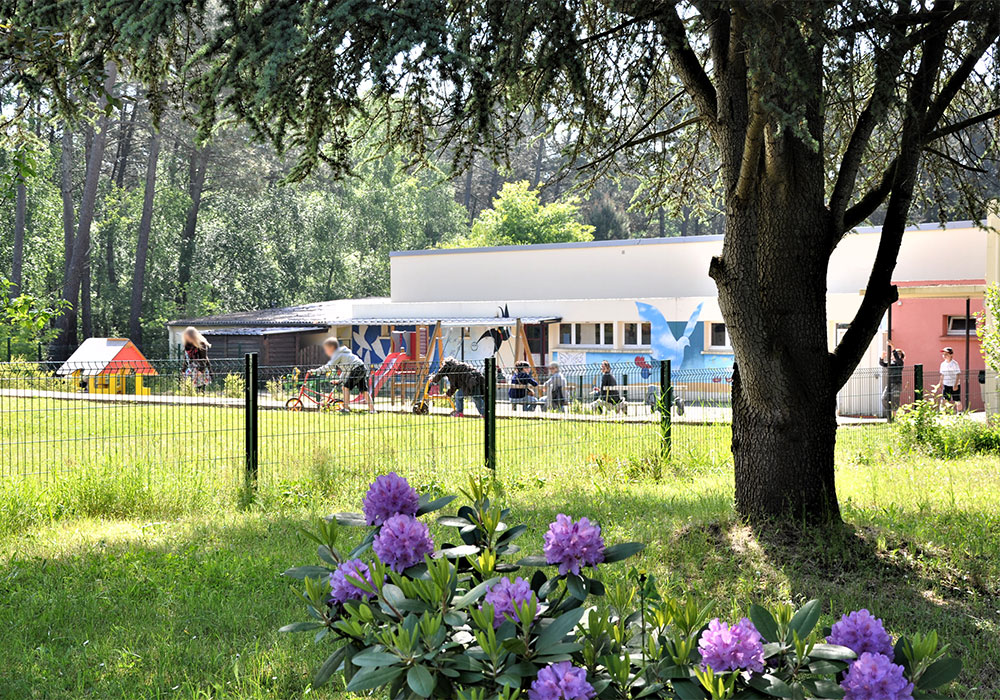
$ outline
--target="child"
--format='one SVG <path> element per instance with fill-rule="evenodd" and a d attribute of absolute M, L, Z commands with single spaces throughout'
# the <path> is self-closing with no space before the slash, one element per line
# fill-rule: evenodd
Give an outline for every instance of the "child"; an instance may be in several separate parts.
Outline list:
<path fill-rule="evenodd" d="M 941 350 L 942 360 L 939 370 L 941 376 L 942 394 L 944 401 L 953 404 L 956 411 L 961 412 L 962 408 L 961 395 L 961 367 L 954 358 L 954 351 L 952 347 L 946 347 Z"/>
<path fill-rule="evenodd" d="M 369 413 L 374 413 L 373 400 L 369 390 L 367 369 L 363 361 L 346 347 L 341 346 L 336 338 L 330 337 L 323 341 L 323 349 L 329 359 L 327 363 L 316 369 L 314 373 L 337 371 L 337 377 L 335 381 L 341 383 L 343 394 L 343 405 L 339 412 L 343 413 L 350 413 L 349 403 L 352 390 L 365 397 L 368 407 Z"/>
<path fill-rule="evenodd" d="M 190 380 L 196 389 L 202 389 L 212 382 L 210 367 L 210 363 L 207 352 L 211 345 L 201 333 L 194 326 L 188 326 L 182 334 L 183 341 L 184 365 L 183 375 Z"/>
<path fill-rule="evenodd" d="M 450 415 L 458 417 L 464 416 L 464 397 L 468 396 L 474 403 L 481 416 L 485 415 L 485 404 L 484 400 L 485 384 L 485 379 L 482 373 L 470 364 L 461 362 L 452 357 L 447 357 L 435 375 L 431 378 L 430 382 L 438 385 L 443 378 L 448 378 L 449 388 L 446 394 L 454 398 L 456 410 Z"/>
<path fill-rule="evenodd" d="M 538 382 L 530 374 L 528 362 L 522 360 L 515 363 L 515 370 L 510 379 L 510 387 L 508 391 L 509 402 L 515 407 L 520 404 L 525 411 L 533 411 L 538 402 L 531 387 L 538 386 Z"/>
<path fill-rule="evenodd" d="M 548 406 L 549 410 L 554 410 L 562 413 L 567 403 L 567 386 L 565 378 L 561 373 L 559 363 L 551 363 L 549 377 L 543 385 L 547 392 Z"/>
<path fill-rule="evenodd" d="M 619 412 L 623 412 L 625 408 L 620 394 L 617 389 L 617 383 L 611 371 L 611 367 L 609 362 L 605 360 L 601 364 L 602 375 L 599 386 L 594 386 L 595 399 L 590 405 L 592 410 L 602 410 L 606 408 L 613 408 Z"/>

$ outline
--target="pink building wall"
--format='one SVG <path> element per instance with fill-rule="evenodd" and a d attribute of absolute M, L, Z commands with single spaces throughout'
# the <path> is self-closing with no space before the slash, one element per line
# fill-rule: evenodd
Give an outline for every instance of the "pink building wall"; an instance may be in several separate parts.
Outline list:
<path fill-rule="evenodd" d="M 980 343 L 974 332 L 969 337 L 969 372 L 966 376 L 966 344 L 965 335 L 947 335 L 948 316 L 964 316 L 966 311 L 966 298 L 936 298 L 906 297 L 901 288 L 901 300 L 893 305 L 891 316 L 891 335 L 894 345 L 905 352 L 905 362 L 907 367 L 922 363 L 924 369 L 926 390 L 940 381 L 938 370 L 941 360 L 941 348 L 949 346 L 955 350 L 955 357 L 962 369 L 963 399 L 967 400 L 970 395 L 967 387 L 971 387 L 971 403 L 966 407 L 976 410 L 983 410 L 982 387 L 978 382 L 979 371 L 986 367 L 980 349 Z M 922 286 L 938 284 L 983 284 L 984 280 L 950 280 L 946 281 L 911 282 L 897 282 L 897 287 Z M 983 299 L 970 298 L 970 311 L 973 316 L 983 311 Z M 905 402 L 911 397 L 902 397 Z"/>

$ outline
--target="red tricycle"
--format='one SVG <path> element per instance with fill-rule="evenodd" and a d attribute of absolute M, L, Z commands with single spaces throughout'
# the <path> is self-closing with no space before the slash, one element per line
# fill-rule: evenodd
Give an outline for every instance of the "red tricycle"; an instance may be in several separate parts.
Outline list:
<path fill-rule="evenodd" d="M 315 377 L 310 385 L 311 371 L 307 371 L 296 395 L 286 401 L 285 406 L 288 411 L 303 411 L 306 401 L 314 404 L 322 410 L 338 410 L 343 408 L 343 399 L 336 393 L 340 385 L 335 381 L 328 392 L 320 391 L 319 386 L 319 379 Z"/>

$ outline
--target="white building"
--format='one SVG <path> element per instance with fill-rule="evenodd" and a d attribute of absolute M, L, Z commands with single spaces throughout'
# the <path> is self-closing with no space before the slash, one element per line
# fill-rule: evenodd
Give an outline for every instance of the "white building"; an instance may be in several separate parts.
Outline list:
<path fill-rule="evenodd" d="M 300 306 L 172 321 L 169 325 L 172 343 L 179 343 L 183 326 L 194 325 L 211 338 L 217 356 L 237 356 L 246 351 L 261 351 L 263 364 L 303 364 L 319 358 L 318 345 L 325 336 L 336 335 L 371 363 L 381 362 L 392 350 L 402 348 L 413 356 L 427 352 L 427 340 L 436 322 L 442 324 L 443 354 L 475 360 L 494 354 L 494 339 L 482 336 L 492 328 L 508 328 L 511 337 L 503 342 L 497 355 L 502 365 L 510 362 L 518 345 L 517 331 L 519 319 L 535 363 L 590 364 L 606 360 L 642 367 L 658 359 L 671 359 L 674 370 L 700 369 L 719 375 L 713 381 L 727 380 L 733 359 L 712 280 L 707 276 L 710 259 L 721 252 L 722 236 L 708 236 L 486 248 L 401 251 L 391 254 L 391 297 L 328 301 Z M 989 238 L 998 236 L 968 222 L 954 222 L 942 227 L 934 223 L 912 227 L 905 233 L 894 280 L 903 284 L 948 284 L 955 281 L 973 282 L 980 290 L 988 281 L 988 260 L 998 256 L 995 241 L 987 251 Z M 828 321 L 831 350 L 859 306 L 879 241 L 878 229 L 864 227 L 847 236 L 833 254 L 828 275 Z M 876 338 L 861 366 L 875 367 L 884 347 L 882 338 Z M 505 308 L 510 316 L 497 318 Z"/>

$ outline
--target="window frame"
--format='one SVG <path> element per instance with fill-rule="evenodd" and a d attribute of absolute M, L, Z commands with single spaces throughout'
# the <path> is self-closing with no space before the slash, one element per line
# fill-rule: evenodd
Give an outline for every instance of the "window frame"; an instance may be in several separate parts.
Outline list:
<path fill-rule="evenodd" d="M 945 318 L 945 336 L 954 337 L 965 337 L 966 334 L 965 323 L 967 317 L 963 314 L 958 315 L 947 315 Z M 970 337 L 976 336 L 977 318 L 974 314 L 967 318 L 971 322 L 971 326 L 968 331 Z M 952 326 L 954 321 L 962 321 L 963 328 L 959 330 L 953 330 Z"/>
<path fill-rule="evenodd" d="M 731 340 L 726 322 L 713 322 L 711 321 L 706 323 L 707 334 L 706 345 L 706 350 L 714 352 L 732 351 Z M 716 326 L 722 326 L 724 331 L 725 345 L 716 345 L 713 341 L 714 330 Z"/>
<path fill-rule="evenodd" d="M 615 348 L 615 322 L 593 321 L 591 322 L 561 322 L 559 330 L 559 347 L 568 349 L 573 348 Z M 582 335 L 583 326 L 593 326 L 595 331 L 595 340 L 602 341 L 610 332 L 610 342 L 582 343 L 578 341 Z M 564 326 L 568 326 L 570 333 L 569 343 L 564 342 L 562 335 Z"/>
<path fill-rule="evenodd" d="M 622 327 L 622 346 L 629 348 L 646 348 L 651 347 L 651 324 L 648 322 L 639 321 L 637 322 L 623 322 Z M 628 342 L 628 329 L 631 325 L 635 330 L 636 342 L 632 343 Z"/>

